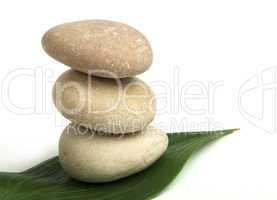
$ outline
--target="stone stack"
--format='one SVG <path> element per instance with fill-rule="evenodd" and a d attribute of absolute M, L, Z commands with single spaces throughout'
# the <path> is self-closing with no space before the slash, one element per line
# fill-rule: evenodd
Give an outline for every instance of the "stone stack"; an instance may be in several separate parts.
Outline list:
<path fill-rule="evenodd" d="M 152 63 L 152 52 L 150 44 L 143 34 L 128 25 L 116 22 L 103 20 L 87 20 L 59 25 L 46 32 L 42 40 L 43 49 L 54 59 L 72 68 L 61 75 L 56 82 L 53 89 L 53 97 L 55 105 L 62 115 L 73 122 L 63 131 L 59 144 L 59 156 L 61 165 L 70 176 L 78 180 L 86 182 L 108 182 L 129 176 L 146 168 L 159 159 L 166 150 L 168 145 L 168 136 L 160 130 L 149 126 L 156 113 L 156 102 L 153 92 L 147 84 L 135 76 L 142 73 L 148 69 Z"/>

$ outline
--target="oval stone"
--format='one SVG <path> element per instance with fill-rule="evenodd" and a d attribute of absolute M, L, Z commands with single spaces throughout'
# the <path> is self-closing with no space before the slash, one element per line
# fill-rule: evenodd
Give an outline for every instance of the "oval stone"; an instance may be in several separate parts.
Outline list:
<path fill-rule="evenodd" d="M 90 129 L 101 132 L 113 134 L 120 134 L 136 132 L 142 130 L 154 119 L 156 111 L 156 102 L 154 94 L 148 85 L 140 79 L 136 78 L 112 79 L 96 77 L 72 70 L 68 70 L 59 77 L 56 82 L 53 89 L 53 96 L 54 102 L 57 108 L 65 117 L 73 122 L 79 123 L 90 128 Z"/>
<path fill-rule="evenodd" d="M 104 136 L 98 135 L 88 129 L 78 127 L 71 124 L 64 131 L 60 139 L 59 146 L 59 156 L 60 162 L 65 171 L 73 178 L 85 182 L 93 183 L 114 181 L 131 175 L 141 171 L 148 167 L 161 157 L 168 147 L 168 136 L 160 130 L 149 127 L 138 134 L 134 135 L 126 135 L 122 137 L 114 136 Z"/>
<path fill-rule="evenodd" d="M 45 51 L 52 57 L 58 61 L 67 65 L 76 70 L 102 77 L 111 78 L 121 78 L 134 76 L 142 73 L 148 69 L 152 63 L 152 56 L 153 58 L 151 47 L 144 35 L 134 28 L 122 23 L 104 20 L 86 20 L 59 25 L 51 29 L 45 33 L 42 39 L 42 45 Z"/>

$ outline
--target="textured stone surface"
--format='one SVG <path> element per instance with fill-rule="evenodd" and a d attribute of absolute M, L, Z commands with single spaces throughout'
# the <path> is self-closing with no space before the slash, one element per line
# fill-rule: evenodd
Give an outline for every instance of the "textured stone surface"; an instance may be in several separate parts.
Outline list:
<path fill-rule="evenodd" d="M 146 127 L 154 118 L 156 110 L 156 103 L 154 95 L 148 85 L 141 80 L 137 78 L 112 79 L 96 77 L 72 70 L 68 70 L 59 77 L 54 86 L 53 91 L 53 96 L 54 102 L 57 108 L 65 117 L 74 122 L 81 123 L 96 131 L 115 134 L 121 134 L 140 131 Z"/>
<path fill-rule="evenodd" d="M 76 70 L 88 73 L 91 73 L 98 76 L 110 78 L 119 77 L 117 78 L 130 77 L 142 73 L 148 69 L 152 63 L 152 51 L 149 43 L 143 34 L 128 25 L 116 22 L 103 20 L 85 20 L 87 21 L 82 21 L 63 24 L 55 27 L 46 32 L 42 40 L 42 45 L 45 51 L 53 58 L 71 67 Z"/>
<path fill-rule="evenodd" d="M 107 182 L 112 181 L 129 176 L 146 168 L 155 162 L 166 151 L 168 144 L 168 136 L 160 130 L 149 127 L 141 133 L 134 135 L 120 137 L 116 136 L 104 136 L 98 135 L 86 129 L 80 129 L 71 124 L 64 131 L 60 139 L 59 146 L 59 156 L 61 164 L 67 173 L 72 177 L 78 180 L 86 182 Z"/>

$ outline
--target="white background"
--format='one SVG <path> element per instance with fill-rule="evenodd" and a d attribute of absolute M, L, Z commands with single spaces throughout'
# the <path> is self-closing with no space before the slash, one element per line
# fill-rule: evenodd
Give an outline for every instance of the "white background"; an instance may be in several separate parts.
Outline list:
<path fill-rule="evenodd" d="M 276 80 L 274 68 L 277 64 L 277 2 L 265 0 L 255 1 L 240 0 L 226 1 L 219 0 L 169 1 L 104 1 L 49 1 L 20 1 L 10 0 L 1 2 L 0 11 L 0 63 L 1 99 L 0 110 L 1 116 L 0 145 L 0 171 L 21 171 L 57 154 L 57 143 L 61 132 L 68 122 L 55 112 L 51 97 L 51 88 L 55 80 L 67 67 L 53 60 L 43 52 L 40 42 L 43 33 L 49 28 L 60 23 L 85 19 L 108 19 L 127 23 L 142 31 L 151 42 L 154 53 L 154 62 L 152 68 L 140 77 L 153 86 L 153 90 L 158 94 L 160 89 L 154 87 L 155 81 L 164 81 L 169 84 L 171 90 L 177 89 L 176 95 L 166 94 L 169 105 L 177 106 L 177 110 L 168 109 L 156 116 L 155 123 L 167 131 L 202 130 L 221 128 L 242 128 L 236 134 L 228 136 L 213 144 L 194 156 L 168 190 L 156 199 L 182 199 L 201 200 L 206 199 L 223 200 L 277 200 L 277 163 L 276 159 L 277 145 L 277 134 L 273 127 L 276 123 Z M 195 95 L 186 102 L 191 109 L 202 109 L 203 113 L 196 115 L 178 107 L 178 99 L 186 100 L 187 96 L 178 93 L 178 88 L 197 80 L 203 87 L 215 81 L 222 84 L 216 91 L 214 97 L 208 100 L 205 91 L 200 91 L 199 87 L 191 88 Z M 35 106 L 36 110 L 25 114 L 14 106 L 25 108 Z M 22 72 L 27 73 L 36 72 L 36 83 L 32 76 L 22 76 Z M 184 126 L 170 127 L 172 120 L 181 124 L 185 121 Z M 209 118 L 211 127 L 205 124 Z M 174 82 L 179 76 L 180 80 L 178 84 Z M 165 99 L 158 99 L 161 105 Z M 7 86 L 8 85 L 9 99 L 7 99 Z M 177 68 L 177 78 L 173 74 Z M 246 86 L 240 91 L 245 82 Z M 242 102 L 237 101 L 241 96 Z"/>

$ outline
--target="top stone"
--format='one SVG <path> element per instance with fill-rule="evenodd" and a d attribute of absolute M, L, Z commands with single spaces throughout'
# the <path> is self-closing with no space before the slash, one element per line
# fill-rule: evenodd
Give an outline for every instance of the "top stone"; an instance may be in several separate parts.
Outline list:
<path fill-rule="evenodd" d="M 109 78 L 121 78 L 134 76 L 142 73 L 148 69 L 152 63 L 153 56 L 150 44 L 143 34 L 128 25 L 117 22 L 102 20 L 88 20 L 83 21 L 61 24 L 47 31 L 42 38 L 42 45 L 45 51 L 53 58 L 69 66 L 75 70 L 102 77 Z"/>

